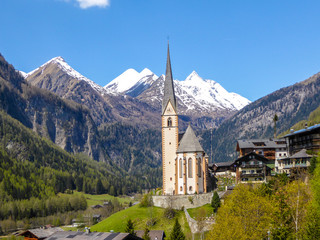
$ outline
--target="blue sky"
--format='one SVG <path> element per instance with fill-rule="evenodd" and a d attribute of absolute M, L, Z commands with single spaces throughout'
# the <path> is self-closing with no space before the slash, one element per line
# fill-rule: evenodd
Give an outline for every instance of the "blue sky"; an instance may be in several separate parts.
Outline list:
<path fill-rule="evenodd" d="M 197 0 L 85 0 L 0 0 L 0 53 L 19 70 L 29 72 L 54 57 L 61 56 L 74 68 L 88 78 L 103 86 L 130 67 L 140 71 L 147 67 L 159 76 L 165 72 L 166 51 L 167 39 L 169 35 L 173 75 L 175 79 L 184 80 L 194 69 L 201 77 L 215 80 L 228 90 L 238 93 L 251 100 L 255 100 L 281 88 L 303 80 L 320 71 L 320 13 L 320 1 L 252 0 Z"/>

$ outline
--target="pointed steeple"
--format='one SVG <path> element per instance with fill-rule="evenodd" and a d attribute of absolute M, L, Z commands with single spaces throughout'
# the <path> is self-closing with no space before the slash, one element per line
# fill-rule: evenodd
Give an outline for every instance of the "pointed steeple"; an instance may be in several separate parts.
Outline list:
<path fill-rule="evenodd" d="M 174 87 L 172 74 L 170 57 L 169 44 L 168 42 L 167 58 L 166 71 L 166 73 L 164 85 L 164 95 L 162 105 L 162 114 L 163 114 L 166 108 L 169 101 L 170 101 L 173 106 L 173 107 L 176 112 L 176 100 L 174 91 Z"/>
<path fill-rule="evenodd" d="M 180 144 L 177 150 L 177 153 L 194 152 L 204 152 L 204 151 L 199 142 L 190 124 L 189 125 L 180 142 Z"/>

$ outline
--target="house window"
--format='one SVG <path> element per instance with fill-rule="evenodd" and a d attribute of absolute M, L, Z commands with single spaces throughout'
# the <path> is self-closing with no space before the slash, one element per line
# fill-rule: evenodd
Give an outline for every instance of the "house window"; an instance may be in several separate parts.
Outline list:
<path fill-rule="evenodd" d="M 182 174 L 183 168 L 182 160 L 180 157 L 179 162 L 179 178 L 182 178 Z"/>
<path fill-rule="evenodd" d="M 254 161 L 250 161 L 250 165 L 254 165 Z"/>
<path fill-rule="evenodd" d="M 167 121 L 167 126 L 170 127 L 172 126 L 172 120 L 170 116 Z"/>
<path fill-rule="evenodd" d="M 242 174 L 246 174 L 246 171 L 244 170 L 243 169 Z"/>
<path fill-rule="evenodd" d="M 189 158 L 188 161 L 188 177 L 191 178 L 192 178 L 192 158 Z"/>
<path fill-rule="evenodd" d="M 253 174 L 254 174 L 254 170 L 251 170 L 250 173 Z"/>

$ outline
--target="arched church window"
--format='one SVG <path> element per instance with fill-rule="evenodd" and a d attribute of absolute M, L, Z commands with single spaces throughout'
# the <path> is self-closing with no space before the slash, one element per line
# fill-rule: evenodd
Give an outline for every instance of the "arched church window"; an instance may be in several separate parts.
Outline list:
<path fill-rule="evenodd" d="M 190 186 L 189 189 L 189 191 L 192 191 L 192 186 Z"/>
<path fill-rule="evenodd" d="M 167 121 L 167 126 L 170 127 L 172 126 L 172 120 L 170 116 Z"/>
<path fill-rule="evenodd" d="M 201 159 L 199 158 L 197 159 L 198 167 L 198 177 L 201 177 Z"/>
<path fill-rule="evenodd" d="M 182 174 L 183 168 L 182 160 L 180 157 L 179 162 L 179 177 L 182 178 Z"/>
<path fill-rule="evenodd" d="M 188 161 L 188 177 L 191 178 L 192 178 L 192 158 L 189 158 Z"/>

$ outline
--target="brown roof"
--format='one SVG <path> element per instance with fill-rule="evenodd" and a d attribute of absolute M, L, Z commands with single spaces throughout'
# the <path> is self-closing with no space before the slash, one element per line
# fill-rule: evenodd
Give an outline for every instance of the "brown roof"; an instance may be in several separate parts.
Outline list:
<path fill-rule="evenodd" d="M 93 232 L 89 233 L 81 232 L 63 231 L 65 232 L 57 232 L 45 240 L 71 240 L 69 239 L 78 240 L 128 240 L 141 240 L 141 238 L 132 235 L 128 233 L 121 233 L 101 232 Z"/>
<path fill-rule="evenodd" d="M 43 229 L 39 228 L 37 229 L 33 229 L 27 230 L 19 234 L 19 236 L 24 236 L 29 233 L 30 233 L 35 236 L 39 239 L 43 239 L 48 237 L 55 233 L 56 232 L 61 232 L 64 230 L 58 227 L 52 227 L 54 228 Z"/>
<path fill-rule="evenodd" d="M 157 240 L 155 239 L 161 240 L 165 238 L 165 234 L 163 230 L 151 230 L 150 229 L 149 234 L 151 240 Z M 144 230 L 139 230 L 135 231 L 136 235 L 141 238 L 144 234 Z"/>

